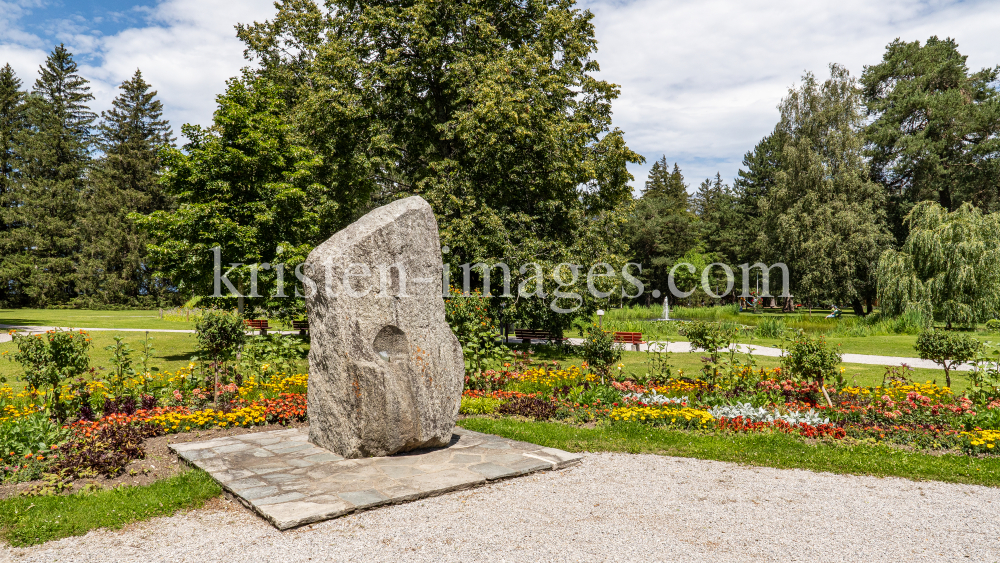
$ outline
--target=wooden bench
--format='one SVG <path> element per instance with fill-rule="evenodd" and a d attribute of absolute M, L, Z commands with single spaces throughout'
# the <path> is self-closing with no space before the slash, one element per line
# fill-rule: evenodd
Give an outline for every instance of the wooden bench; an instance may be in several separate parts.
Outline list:
<path fill-rule="evenodd" d="M 521 339 L 522 343 L 526 344 L 530 344 L 531 340 L 545 340 L 551 342 L 557 340 L 549 331 L 526 329 L 515 329 L 514 334 L 514 339 Z"/>
<path fill-rule="evenodd" d="M 292 321 L 292 326 L 293 330 L 298 330 L 300 335 L 305 337 L 306 332 L 309 328 L 309 324 L 308 321 Z"/>
<path fill-rule="evenodd" d="M 640 344 L 646 343 L 642 339 L 642 332 L 614 332 L 614 343 L 632 344 L 635 351 L 639 351 Z"/>
<path fill-rule="evenodd" d="M 259 330 L 261 336 L 266 336 L 268 327 L 268 321 L 265 319 L 243 319 L 246 326 L 253 330 Z"/>

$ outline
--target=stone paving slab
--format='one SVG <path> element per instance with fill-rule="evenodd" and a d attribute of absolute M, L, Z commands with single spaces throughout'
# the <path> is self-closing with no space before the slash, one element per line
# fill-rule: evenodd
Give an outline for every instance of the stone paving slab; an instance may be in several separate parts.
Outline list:
<path fill-rule="evenodd" d="M 408 452 L 387 457 L 346 459 L 308 442 L 308 427 L 296 428 L 169 445 L 174 452 L 189 463 L 206 471 L 227 491 L 281 530 L 338 517 L 357 510 L 409 501 L 481 485 L 494 480 L 515 477 L 542 470 L 553 470 L 579 463 L 581 455 L 455 427 L 450 444 L 446 447 Z"/>

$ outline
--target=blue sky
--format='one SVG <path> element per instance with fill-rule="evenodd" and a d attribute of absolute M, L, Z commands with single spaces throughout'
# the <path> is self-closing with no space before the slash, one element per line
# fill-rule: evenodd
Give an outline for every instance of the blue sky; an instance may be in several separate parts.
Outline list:
<path fill-rule="evenodd" d="M 25 9 L 25 14 L 20 20 L 20 27 L 24 30 L 45 39 L 53 40 L 65 33 L 87 33 L 104 36 L 113 35 L 125 29 L 142 25 L 152 6 L 156 4 L 155 0 L 139 2 L 116 0 L 85 0 L 63 1 L 47 2 L 24 2 L 20 3 Z"/>
<path fill-rule="evenodd" d="M 602 78 L 621 85 L 621 96 L 614 105 L 615 125 L 625 131 L 628 144 L 648 159 L 647 164 L 630 167 L 640 188 L 653 161 L 665 154 L 670 162 L 678 162 L 692 187 L 718 171 L 730 183 L 745 152 L 774 127 L 779 100 L 807 69 L 823 79 L 829 62 L 842 63 L 855 75 L 881 58 L 885 46 L 895 38 L 924 41 L 931 35 L 955 37 L 973 69 L 1000 64 L 1000 42 L 995 40 L 1000 14 L 1000 2 L 932 0 L 845 0 L 804 2 L 797 0 L 578 0 L 581 6 L 594 11 Z M 210 124 L 215 96 L 223 90 L 225 81 L 246 64 L 234 30 L 235 23 L 266 19 L 273 13 L 272 0 L 0 0 L 0 65 L 9 61 L 27 86 L 35 80 L 38 66 L 56 42 L 65 42 L 80 61 L 82 74 L 91 80 L 97 111 L 108 108 L 118 85 L 139 68 L 158 91 L 176 132 L 184 122 Z"/>

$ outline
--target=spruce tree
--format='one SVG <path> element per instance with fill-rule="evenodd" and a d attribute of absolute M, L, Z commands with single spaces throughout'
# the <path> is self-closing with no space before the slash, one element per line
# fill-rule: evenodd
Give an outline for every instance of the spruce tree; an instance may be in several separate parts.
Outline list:
<path fill-rule="evenodd" d="M 77 74 L 77 65 L 64 45 L 58 45 L 39 69 L 39 76 L 28 99 L 28 114 L 32 132 L 25 145 L 24 172 L 24 198 L 15 215 L 18 222 L 14 242 L 21 251 L 21 264 L 28 266 L 20 278 L 24 284 L 22 294 L 36 307 L 70 301 L 75 295 L 75 260 L 80 249 L 77 222 L 91 150 L 91 125 L 95 117 L 86 104 L 93 99 L 87 81 Z"/>
<path fill-rule="evenodd" d="M 130 213 L 146 214 L 167 208 L 170 202 L 157 183 L 162 165 L 159 149 L 172 143 L 170 126 L 162 117 L 162 104 L 156 97 L 156 93 L 137 70 L 132 78 L 121 84 L 111 109 L 101 113 L 102 120 L 97 128 L 96 144 L 103 154 L 92 170 L 93 183 L 85 201 L 85 220 L 81 226 L 84 245 L 81 257 L 79 287 L 88 302 L 96 304 L 108 303 L 138 305 L 141 300 L 156 301 L 162 292 L 162 287 L 153 277 L 145 262 L 147 237 L 129 217 Z"/>
<path fill-rule="evenodd" d="M 677 163 L 674 163 L 673 172 L 669 171 L 665 155 L 660 160 L 656 161 L 650 171 L 642 193 L 643 197 L 665 197 L 675 202 L 675 206 L 686 209 L 688 202 L 687 188 Z"/>
<path fill-rule="evenodd" d="M 697 244 L 698 231 L 696 218 L 688 209 L 688 199 L 687 188 L 677 163 L 670 172 L 665 156 L 654 163 L 647 180 L 641 197 L 636 204 L 628 229 L 630 235 L 629 244 L 634 261 L 643 265 L 641 279 L 647 285 L 646 300 L 650 302 L 652 288 L 666 293 L 669 271 L 678 259 Z"/>
<path fill-rule="evenodd" d="M 734 263 L 755 263 L 761 260 L 762 252 L 757 240 L 763 226 L 763 219 L 760 206 L 776 182 L 775 178 L 780 166 L 781 149 L 785 141 L 781 128 L 776 128 L 773 132 L 764 137 L 753 149 L 745 154 L 742 165 L 733 184 L 736 212 L 739 219 L 733 226 L 733 239 L 735 246 Z"/>
<path fill-rule="evenodd" d="M 9 194 L 13 191 L 20 173 L 20 163 L 21 153 L 20 146 L 23 141 L 24 133 L 27 128 L 26 100 L 26 93 L 21 90 L 22 83 L 16 76 L 11 66 L 7 63 L 0 71 L 0 197 L 3 201 L 3 206 L 7 207 Z M 6 230 L 6 224 L 2 223 L 0 229 Z"/>
<path fill-rule="evenodd" d="M 28 126 L 26 106 L 26 93 L 21 90 L 22 83 L 15 75 L 10 65 L 6 64 L 0 71 L 0 302 L 9 303 L 11 290 L 16 287 L 15 275 L 18 270 L 14 260 L 9 259 L 16 254 L 16 246 L 11 240 L 10 232 L 17 224 L 14 214 L 19 206 L 20 196 L 19 192 L 23 146 Z"/>

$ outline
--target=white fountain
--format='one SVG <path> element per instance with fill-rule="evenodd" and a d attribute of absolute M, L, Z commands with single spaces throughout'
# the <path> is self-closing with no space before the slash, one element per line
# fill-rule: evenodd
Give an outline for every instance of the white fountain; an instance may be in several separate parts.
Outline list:
<path fill-rule="evenodd" d="M 665 321 L 670 320 L 669 313 L 669 303 L 668 296 L 665 295 L 663 305 L 663 317 L 661 320 Z"/>

